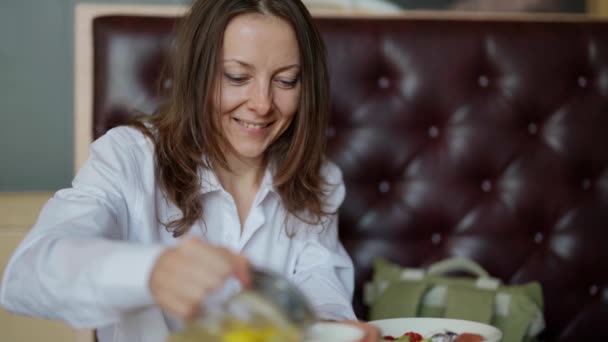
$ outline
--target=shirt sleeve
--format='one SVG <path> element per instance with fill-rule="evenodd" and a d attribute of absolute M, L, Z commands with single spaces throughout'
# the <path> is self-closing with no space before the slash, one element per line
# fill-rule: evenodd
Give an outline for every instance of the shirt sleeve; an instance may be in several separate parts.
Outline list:
<path fill-rule="evenodd" d="M 338 238 L 338 217 L 337 210 L 344 200 L 345 189 L 341 173 L 338 167 L 328 162 L 324 167 L 324 173 L 330 187 L 327 198 L 326 211 L 331 213 L 319 227 L 306 227 L 311 229 L 305 234 L 296 258 L 293 275 L 293 282 L 308 296 L 320 319 L 331 320 L 356 319 L 352 306 L 352 299 L 354 288 L 354 270 L 352 261 Z"/>
<path fill-rule="evenodd" d="M 126 314 L 154 303 L 148 285 L 149 274 L 157 258 L 164 249 L 161 245 L 127 243 L 129 213 L 138 196 L 133 189 L 135 180 L 133 151 L 129 147 L 127 127 L 109 132 L 91 145 L 89 157 L 75 178 L 71 188 L 58 191 L 44 206 L 35 225 L 16 249 L 7 266 L 0 291 L 0 304 L 10 312 L 46 318 L 63 320 L 77 328 L 90 328 L 108 325 L 119 320 Z"/>

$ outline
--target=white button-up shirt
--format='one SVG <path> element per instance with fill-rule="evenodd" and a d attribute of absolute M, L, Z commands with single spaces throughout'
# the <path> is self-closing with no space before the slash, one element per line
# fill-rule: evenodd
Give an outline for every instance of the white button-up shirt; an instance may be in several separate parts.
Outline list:
<path fill-rule="evenodd" d="M 176 320 L 160 310 L 155 304 L 148 286 L 149 276 L 157 258 L 164 250 L 178 242 L 162 223 L 179 217 L 181 211 L 164 197 L 156 179 L 153 143 L 137 130 L 129 127 L 119 127 L 110 131 L 91 145 L 89 158 L 76 176 L 71 188 L 58 191 L 45 205 L 35 225 L 14 253 L 6 269 L 0 295 L 0 302 L 4 308 L 15 313 L 63 320 L 75 327 L 97 328 L 100 341 L 151 342 L 164 341 L 172 329 L 179 326 Z M 252 264 L 268 268 L 285 275 L 306 294 L 322 319 L 355 319 L 351 304 L 354 280 L 352 261 L 337 238 L 337 215 L 330 215 L 323 225 L 313 226 L 292 217 L 285 222 L 286 211 L 272 185 L 272 174 L 268 168 L 242 230 L 235 203 L 230 194 L 223 189 L 212 171 L 206 170 L 200 172 L 202 182 L 203 220 L 194 225 L 185 236 L 195 236 L 247 256 Z M 322 168 L 322 176 L 330 184 L 325 211 L 335 212 L 342 202 L 345 194 L 341 172 L 333 163 L 325 162 Z M 239 290 L 235 282 L 229 282 L 215 297 L 223 298 Z"/>

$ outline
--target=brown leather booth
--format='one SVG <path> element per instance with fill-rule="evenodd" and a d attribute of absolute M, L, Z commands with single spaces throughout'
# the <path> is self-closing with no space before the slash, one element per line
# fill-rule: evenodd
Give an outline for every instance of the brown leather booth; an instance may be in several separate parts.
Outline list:
<path fill-rule="evenodd" d="M 608 342 L 608 23 L 580 18 L 468 18 L 444 16 L 433 18 L 401 16 L 394 17 L 340 18 L 316 18 L 328 46 L 332 88 L 332 112 L 328 155 L 343 169 L 348 193 L 341 211 L 340 234 L 355 263 L 357 286 L 354 304 L 360 319 L 367 316 L 362 301 L 362 283 L 371 278 L 371 261 L 378 255 L 407 266 L 422 266 L 449 256 L 467 256 L 476 260 L 491 273 L 509 284 L 540 280 L 545 295 L 546 341 L 584 341 L 586 337 Z M 158 73 L 171 45 L 175 18 L 109 15 L 96 18 L 93 24 L 94 60 L 93 134 L 95 138 L 129 118 L 135 109 L 152 112 L 159 103 L 158 86 L 170 86 L 170 80 L 158 80 Z"/>

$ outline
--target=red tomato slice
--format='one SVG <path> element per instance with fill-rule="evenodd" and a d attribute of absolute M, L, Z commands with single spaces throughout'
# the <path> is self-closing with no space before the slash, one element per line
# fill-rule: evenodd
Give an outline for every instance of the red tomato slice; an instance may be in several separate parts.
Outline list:
<path fill-rule="evenodd" d="M 410 342 L 420 342 L 423 338 L 421 335 L 414 332 L 407 332 L 402 336 L 408 336 L 410 340 Z"/>
<path fill-rule="evenodd" d="M 483 337 L 477 334 L 465 333 L 461 334 L 460 334 L 455 341 L 456 342 L 481 342 L 483 341 Z"/>

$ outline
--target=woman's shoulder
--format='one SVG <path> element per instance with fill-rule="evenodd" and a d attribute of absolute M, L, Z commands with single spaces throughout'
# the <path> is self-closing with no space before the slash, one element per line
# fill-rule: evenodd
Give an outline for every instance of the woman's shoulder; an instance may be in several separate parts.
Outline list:
<path fill-rule="evenodd" d="M 103 135 L 93 142 L 92 147 L 102 148 L 116 146 L 122 149 L 135 150 L 142 150 L 137 152 L 145 152 L 149 150 L 151 141 L 149 137 L 144 134 L 139 128 L 131 126 L 118 126 L 109 130 Z"/>
<path fill-rule="evenodd" d="M 151 140 L 138 128 L 130 126 L 119 126 L 109 130 L 91 144 L 89 151 L 89 155 L 106 160 L 121 160 L 124 162 L 141 163 L 145 162 L 149 159 L 153 158 L 153 145 Z"/>
<path fill-rule="evenodd" d="M 139 128 L 132 126 L 123 126 L 115 127 L 107 131 L 105 135 L 99 138 L 100 141 L 105 137 L 109 140 L 129 146 L 138 146 L 147 144 L 150 140 Z"/>
<path fill-rule="evenodd" d="M 344 200 L 346 190 L 344 184 L 342 172 L 338 165 L 326 158 L 321 167 L 321 176 L 324 181 L 326 198 L 325 199 L 325 208 L 327 212 L 333 212 L 337 210 Z"/>
<path fill-rule="evenodd" d="M 343 177 L 342 172 L 338 165 L 326 158 L 325 158 L 321 166 L 320 174 L 324 181 L 330 184 L 339 184 L 343 183 Z"/>

